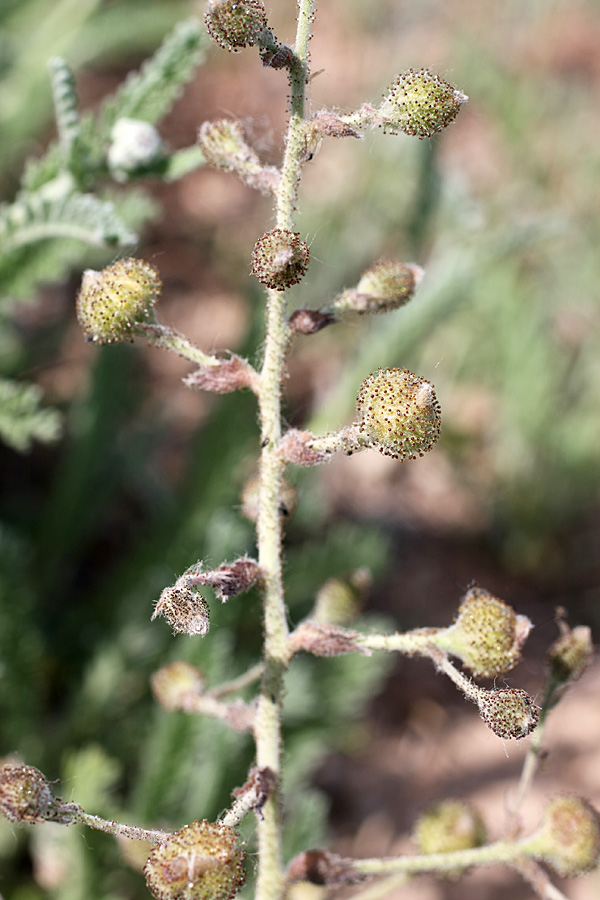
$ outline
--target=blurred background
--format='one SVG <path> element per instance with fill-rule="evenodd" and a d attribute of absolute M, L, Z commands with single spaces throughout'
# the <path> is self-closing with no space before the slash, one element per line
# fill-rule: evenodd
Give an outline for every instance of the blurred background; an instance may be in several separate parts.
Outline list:
<path fill-rule="evenodd" d="M 424 459 L 402 465 L 370 451 L 310 472 L 290 472 L 299 503 L 287 526 L 290 621 L 305 616 L 322 581 L 366 564 L 374 574 L 363 627 L 399 629 L 448 623 L 473 579 L 535 622 L 523 662 L 505 681 L 536 694 L 542 686 L 545 650 L 556 636 L 555 609 L 564 606 L 570 623 L 599 627 L 600 590 L 600 197 L 600 4 L 595 0 L 506 0 L 501 4 L 430 0 L 322 1 L 313 31 L 310 108 L 349 111 L 378 98 L 400 71 L 428 66 L 470 96 L 454 124 L 430 142 L 369 132 L 363 141 L 327 141 L 305 169 L 296 226 L 311 246 L 310 274 L 291 296 L 295 305 L 322 306 L 378 258 L 391 256 L 424 265 L 427 274 L 412 304 L 388 317 L 337 326 L 294 342 L 285 408 L 289 424 L 324 431 L 350 420 L 358 385 L 377 366 L 406 366 L 434 382 L 443 410 L 443 439 Z M 0 756 L 17 756 L 60 782 L 59 794 L 98 814 L 168 828 L 221 813 L 253 757 L 249 741 L 214 722 L 159 711 L 148 688 L 151 673 L 171 659 L 184 658 L 203 669 L 211 685 L 244 671 L 257 657 L 262 636 L 258 598 L 252 593 L 215 610 L 210 636 L 202 641 L 172 636 L 165 623 L 148 621 L 160 591 L 198 558 L 213 566 L 253 549 L 253 528 L 240 514 L 240 490 L 255 470 L 257 416 L 251 396 L 206 397 L 181 386 L 189 364 L 143 346 L 90 347 L 75 321 L 75 298 L 83 268 L 109 264 L 116 252 L 82 246 L 68 251 L 60 280 L 48 281 L 38 257 L 23 263 L 35 284 L 0 286 L 0 376 L 38 384 L 46 407 L 61 412 L 53 441 L 0 447 Z M 327 840 L 342 854 L 369 855 L 407 852 L 414 818 L 429 804 L 449 795 L 468 798 L 480 809 L 493 836 L 500 833 L 526 748 L 494 739 L 456 690 L 419 660 L 296 659 L 287 691 L 286 777 L 290 800 L 286 854 Z M 62 54 L 75 71 L 82 110 L 93 109 L 154 51 L 179 20 L 204 11 L 186 0 L 54 0 L 4 0 L 0 14 L 0 199 L 13 202 L 26 159 L 41 156 L 55 135 L 46 59 Z M 148 180 L 137 254 L 157 266 L 165 285 L 159 315 L 208 350 L 227 348 L 259 360 L 264 299 L 249 274 L 250 249 L 272 222 L 270 203 L 225 173 L 202 168 L 171 184 Z M 7 900 L 134 900 L 148 896 L 134 851 L 105 836 L 52 826 L 19 828 L 0 822 L 0 895 Z M 265 162 L 279 163 L 287 95 L 285 74 L 262 68 L 253 49 L 232 56 L 208 44 L 195 76 L 158 130 L 171 150 L 191 146 L 203 120 L 229 115 L 241 121 Z M 546 761 L 523 813 L 535 825 L 547 796 L 574 790 L 600 806 L 600 672 L 594 667 L 566 697 L 550 723 Z M 398 898 L 524 900 L 533 893 L 508 871 L 494 868 L 449 883 L 423 879 L 397 892 Z M 295 3 L 276 3 L 269 19 L 280 40 L 293 41 Z M 600 897 L 600 877 L 596 874 L 563 886 L 572 900 Z"/>

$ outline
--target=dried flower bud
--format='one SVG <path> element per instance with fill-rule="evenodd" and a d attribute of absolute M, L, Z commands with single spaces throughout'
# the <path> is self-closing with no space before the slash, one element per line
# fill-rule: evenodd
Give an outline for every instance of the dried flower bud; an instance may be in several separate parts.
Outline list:
<path fill-rule="evenodd" d="M 274 193 L 280 181 L 280 171 L 272 166 L 263 166 L 256 153 L 247 142 L 244 130 L 238 122 L 226 118 L 215 121 L 203 123 L 198 134 L 198 142 L 208 162 L 216 168 L 236 172 L 247 185 L 260 191 L 264 194 Z"/>
<path fill-rule="evenodd" d="M 345 625 L 357 618 L 362 608 L 365 596 L 371 585 L 371 578 L 370 573 L 365 567 L 357 570 L 348 578 L 330 578 L 319 589 L 311 619 L 318 623 L 329 623 L 335 625 Z"/>
<path fill-rule="evenodd" d="M 204 597 L 190 586 L 184 579 L 180 579 L 175 585 L 165 588 L 162 592 L 151 618 L 152 621 L 159 616 L 163 616 L 176 632 L 203 636 L 207 634 L 210 622 L 208 605 Z"/>
<path fill-rule="evenodd" d="M 89 341 L 106 344 L 133 340 L 136 324 L 148 323 L 154 320 L 154 307 L 162 287 L 158 272 L 146 262 L 132 258 L 120 260 L 100 271 L 85 270 L 77 302 L 77 317 L 86 337 Z"/>
<path fill-rule="evenodd" d="M 359 645 L 355 640 L 360 637 L 359 633 L 328 624 L 320 624 L 311 620 L 306 620 L 298 625 L 290 638 L 290 647 L 294 653 L 301 651 L 309 653 L 315 656 L 329 658 L 344 655 L 350 653 L 359 653 L 366 656 L 370 656 L 372 651 Z"/>
<path fill-rule="evenodd" d="M 564 626 L 567 630 L 550 646 L 547 656 L 547 664 L 551 678 L 561 684 L 577 680 L 590 665 L 593 655 L 593 648 L 590 629 L 586 626 L 578 626 L 571 630 Z"/>
<path fill-rule="evenodd" d="M 255 560 L 246 557 L 235 560 L 231 563 L 225 563 L 214 570 L 198 571 L 193 568 L 187 571 L 184 577 L 187 584 L 192 585 L 210 585 L 214 590 L 217 597 L 223 602 L 232 597 L 244 592 L 257 583 L 261 576 L 262 572 Z"/>
<path fill-rule="evenodd" d="M 248 388 L 256 392 L 258 388 L 257 383 L 258 379 L 256 371 L 250 364 L 236 355 L 232 354 L 227 358 L 219 359 L 217 365 L 200 367 L 191 373 L 183 379 L 185 385 L 193 389 L 210 391 L 220 394 L 230 393 L 236 390 Z"/>
<path fill-rule="evenodd" d="M 211 38 L 225 50 L 236 52 L 242 48 L 257 44 L 268 27 L 265 8 L 261 0 L 209 0 L 207 11 L 205 15 L 205 24 Z"/>
<path fill-rule="evenodd" d="M 357 399 L 357 411 L 360 417 L 357 423 L 363 445 L 375 447 L 383 454 L 400 460 L 413 459 L 426 453 L 440 437 L 440 409 L 433 386 L 423 378 L 405 369 L 393 368 L 379 370 L 367 378 L 361 386 Z"/>
<path fill-rule="evenodd" d="M 130 176 L 144 171 L 163 160 L 165 156 L 162 140 L 156 128 L 150 122 L 124 117 L 116 120 L 111 132 L 111 142 L 108 150 L 107 159 L 111 173 L 118 182 L 126 182 Z"/>
<path fill-rule="evenodd" d="M 421 138 L 428 137 L 440 131 L 453 121 L 462 105 L 468 98 L 438 76 L 426 70 L 415 71 L 411 70 L 399 76 L 389 90 L 387 96 L 377 112 L 386 131 L 393 134 L 401 132 Z"/>
<path fill-rule="evenodd" d="M 595 868 L 600 861 L 600 820 L 597 812 L 587 801 L 576 796 L 565 796 L 553 799 L 546 807 L 541 826 L 531 837 L 524 840 L 521 845 L 527 854 L 543 861 L 561 876 L 566 877 L 583 874 Z"/>
<path fill-rule="evenodd" d="M 330 460 L 335 449 L 334 445 L 321 448 L 315 448 L 312 443 L 318 440 L 312 432 L 295 429 L 289 429 L 284 435 L 280 444 L 280 455 L 288 462 L 301 466 L 311 466 L 320 464 Z"/>
<path fill-rule="evenodd" d="M 50 783 L 37 768 L 25 765 L 6 764 L 0 768 L 0 811 L 10 822 L 22 822 L 39 823 L 43 821 L 50 821 L 60 824 L 71 824 L 77 821 L 79 808 L 76 804 L 64 803 L 53 795 Z"/>
<path fill-rule="evenodd" d="M 346 290 L 333 301 L 330 308 L 335 315 L 351 314 L 360 315 L 388 312 L 399 308 L 407 303 L 413 295 L 424 274 L 423 270 L 418 266 L 395 261 L 381 261 L 364 272 L 356 287 Z"/>
<path fill-rule="evenodd" d="M 535 706 L 531 698 L 525 691 L 517 689 L 502 689 L 491 691 L 482 691 L 477 700 L 480 716 L 488 727 L 499 737 L 505 739 L 520 739 L 530 734 L 536 727 L 539 716 L 539 708 Z"/>
<path fill-rule="evenodd" d="M 264 234 L 255 244 L 252 259 L 252 271 L 261 283 L 274 290 L 282 291 L 300 281 L 304 276 L 307 270 L 309 261 L 309 249 L 307 244 L 300 240 L 299 234 L 283 229 L 278 228 Z"/>
<path fill-rule="evenodd" d="M 362 139 L 363 135 L 354 127 L 328 110 L 321 110 L 312 116 L 310 120 L 307 124 L 307 132 L 310 138 L 314 135 L 338 138 L 345 137 L 350 137 Z"/>
<path fill-rule="evenodd" d="M 263 49 L 260 54 L 263 67 L 269 67 L 275 69 L 289 68 L 295 57 L 293 50 L 288 45 L 279 45 L 274 49 Z"/>
<path fill-rule="evenodd" d="M 354 868 L 352 860 L 344 858 L 327 850 L 314 849 L 301 852 L 292 859 L 288 867 L 288 879 L 292 882 L 302 881 L 317 885 L 324 885 L 331 887 L 360 883 L 365 877 Z"/>
<path fill-rule="evenodd" d="M 245 879 L 243 864 L 244 854 L 235 832 L 229 827 L 204 820 L 195 822 L 170 835 L 165 842 L 156 846 L 149 855 L 144 870 L 148 888 L 158 900 L 229 900 L 237 894 Z"/>
<path fill-rule="evenodd" d="M 501 600 L 482 588 L 473 587 L 465 594 L 454 624 L 436 635 L 435 644 L 460 659 L 466 667 L 470 669 L 476 677 L 491 678 L 509 671 L 520 659 L 522 647 L 533 624 L 526 616 L 516 615 L 513 609 Z"/>
<path fill-rule="evenodd" d="M 305 308 L 301 308 L 294 311 L 289 318 L 289 325 L 292 332 L 296 334 L 302 334 L 309 335 L 314 334 L 326 327 L 335 322 L 335 318 L 331 314 L 323 313 L 319 311 Z"/>
<path fill-rule="evenodd" d="M 254 522 L 258 520 L 260 481 L 258 476 L 254 476 L 245 483 L 242 491 L 241 504 L 241 510 L 244 516 Z M 279 500 L 279 514 L 286 517 L 292 515 L 296 508 L 297 502 L 297 492 L 294 486 L 290 484 L 287 480 L 283 480 L 281 486 Z"/>
<path fill-rule="evenodd" d="M 169 710 L 177 710 L 184 709 L 193 704 L 197 697 L 203 693 L 205 686 L 205 680 L 200 670 L 185 661 L 180 660 L 171 663 L 163 667 L 152 676 L 151 682 L 153 693 L 160 705 Z"/>
<path fill-rule="evenodd" d="M 413 836 L 420 852 L 424 854 L 453 852 L 478 847 L 486 842 L 486 830 L 481 816 L 469 803 L 455 799 L 447 799 L 433 806 L 422 815 L 417 822 Z"/>

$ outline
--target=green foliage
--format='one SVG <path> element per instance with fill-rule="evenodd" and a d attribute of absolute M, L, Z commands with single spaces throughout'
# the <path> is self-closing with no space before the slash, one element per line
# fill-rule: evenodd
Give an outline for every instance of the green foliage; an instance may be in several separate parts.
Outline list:
<path fill-rule="evenodd" d="M 12 382 L 5 379 L 0 379 L 0 437 L 8 445 L 21 452 L 29 450 L 34 439 L 45 443 L 55 441 L 61 430 L 59 413 L 54 409 L 42 409 L 42 391 L 37 385 Z"/>

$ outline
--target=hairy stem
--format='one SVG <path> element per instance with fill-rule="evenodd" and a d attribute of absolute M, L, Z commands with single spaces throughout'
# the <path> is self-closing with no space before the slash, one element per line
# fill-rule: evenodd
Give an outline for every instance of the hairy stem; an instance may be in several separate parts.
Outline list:
<path fill-rule="evenodd" d="M 285 294 L 269 289 L 267 300 L 265 351 L 258 396 L 262 443 L 260 466 L 259 510 L 257 525 L 258 562 L 264 574 L 264 667 L 254 729 L 257 766 L 270 768 L 277 778 L 275 791 L 265 804 L 257 821 L 259 855 L 256 894 L 256 900 L 277 900 L 283 892 L 285 879 L 281 854 L 281 793 L 280 784 L 281 762 L 281 706 L 284 674 L 286 670 L 288 630 L 283 587 L 281 553 L 282 533 L 279 503 L 284 464 L 278 452 L 281 436 L 281 394 L 289 332 L 286 320 Z M 291 95 L 289 120 L 281 179 L 276 198 L 276 226 L 291 230 L 304 148 L 304 110 L 308 49 L 314 0 L 299 0 L 295 58 L 290 71 Z"/>

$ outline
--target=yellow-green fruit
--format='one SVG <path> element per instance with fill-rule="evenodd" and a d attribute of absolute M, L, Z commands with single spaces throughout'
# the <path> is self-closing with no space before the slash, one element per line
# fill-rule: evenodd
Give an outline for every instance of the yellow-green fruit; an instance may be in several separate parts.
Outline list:
<path fill-rule="evenodd" d="M 526 616 L 517 615 L 511 607 L 484 589 L 474 586 L 465 594 L 454 624 L 437 635 L 435 642 L 437 646 L 460 658 L 464 665 L 470 669 L 476 677 L 491 678 L 509 671 L 519 661 L 522 647 L 532 626 L 530 620 Z"/>
<path fill-rule="evenodd" d="M 415 71 L 411 70 L 399 76 L 389 90 L 386 98 L 378 111 L 386 131 L 395 134 L 402 132 L 422 138 L 430 136 L 446 127 L 456 116 L 461 106 L 468 98 L 438 76 L 426 70 Z"/>
<path fill-rule="evenodd" d="M 381 369 L 367 378 L 361 386 L 357 399 L 358 427 L 364 444 L 375 448 L 385 455 L 403 460 L 421 456 L 430 449 L 439 437 L 441 425 L 440 409 L 433 386 L 423 378 L 405 369 Z"/>
<path fill-rule="evenodd" d="M 259 281 L 272 289 L 282 291 L 300 281 L 304 276 L 307 270 L 309 261 L 309 249 L 307 244 L 300 240 L 299 234 L 283 229 L 278 228 L 264 234 L 255 244 L 252 259 L 252 271 Z"/>
<path fill-rule="evenodd" d="M 578 680 L 591 662 L 593 657 L 593 647 L 590 628 L 586 626 L 579 626 L 561 635 L 550 647 L 547 656 L 547 662 L 550 673 L 553 679 L 560 683 Z"/>
<path fill-rule="evenodd" d="M 158 272 L 149 264 L 141 260 L 131 258 L 120 260 L 100 271 L 86 270 L 77 300 L 77 316 L 86 338 L 95 343 L 106 344 L 133 340 L 135 325 L 154 321 L 154 308 L 162 287 Z"/>
<path fill-rule="evenodd" d="M 585 873 L 596 867 L 600 860 L 600 820 L 597 812 L 588 802 L 577 796 L 566 796 L 553 799 L 546 807 L 542 823 L 538 831 L 522 843 L 528 855 L 542 860 L 563 877 L 573 876 Z"/>
<path fill-rule="evenodd" d="M 502 689 L 493 691 L 483 691 L 478 699 L 479 713 L 486 725 L 499 737 L 503 739 L 520 739 L 530 734 L 537 725 L 539 717 L 539 708 L 535 706 L 531 698 L 525 691 L 517 689 Z"/>
<path fill-rule="evenodd" d="M 32 766 L 7 764 L 0 769 L 0 812 L 12 822 L 40 822 L 49 817 L 50 813 L 57 807 L 57 801 L 52 792 L 50 784 L 42 773 Z"/>
<path fill-rule="evenodd" d="M 224 49 L 235 52 L 242 48 L 256 44 L 267 27 L 267 21 L 265 8 L 261 0 L 210 0 L 205 17 L 205 23 L 210 37 L 220 46 Z"/>
<path fill-rule="evenodd" d="M 204 820 L 195 822 L 170 835 L 165 842 L 157 845 L 149 855 L 144 870 L 148 887 L 157 900 L 229 900 L 236 895 L 245 879 L 243 864 L 244 854 L 235 832 L 229 827 Z"/>
<path fill-rule="evenodd" d="M 474 848 L 482 845 L 486 839 L 485 826 L 479 814 L 468 804 L 463 801 L 450 799 L 440 802 L 425 812 L 417 822 L 414 833 L 414 839 L 421 853 L 439 853 L 454 852 Z"/>
<path fill-rule="evenodd" d="M 380 261 L 364 272 L 355 288 L 346 290 L 333 301 L 331 308 L 336 314 L 374 314 L 392 311 L 404 305 L 410 300 L 424 273 L 420 267 L 396 261 Z"/>

